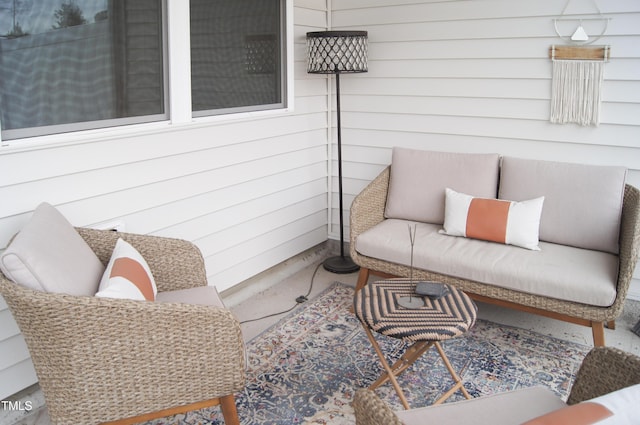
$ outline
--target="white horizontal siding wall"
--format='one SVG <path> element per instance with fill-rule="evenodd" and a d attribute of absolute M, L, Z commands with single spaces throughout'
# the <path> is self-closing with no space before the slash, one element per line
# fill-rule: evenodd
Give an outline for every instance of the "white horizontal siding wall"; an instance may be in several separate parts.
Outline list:
<path fill-rule="evenodd" d="M 0 249 L 6 246 L 11 236 L 21 228 L 39 203 L 45 201 L 55 205 L 75 226 L 90 226 L 122 220 L 128 232 L 175 237 L 193 241 L 203 252 L 210 284 L 223 291 L 327 239 L 327 79 L 307 76 L 305 32 L 326 28 L 327 17 L 325 1 L 296 0 L 294 11 L 295 111 L 289 114 L 231 121 L 186 125 L 124 136 L 95 138 L 87 142 L 77 142 L 34 149 L 0 148 Z M 23 340 L 4 302 L 0 297 L 0 400 L 35 382 L 36 378 Z"/>
<path fill-rule="evenodd" d="M 341 0 L 333 2 L 332 15 L 333 29 L 366 29 L 369 34 L 369 73 L 354 77 L 345 75 L 341 82 L 345 208 L 349 207 L 354 196 L 389 163 L 393 146 L 455 152 L 491 152 L 527 158 L 629 167 L 628 182 L 640 188 L 640 2 L 634 0 L 598 1 L 601 11 L 610 20 L 606 34 L 596 44 L 610 44 L 612 59 L 606 66 L 600 127 L 582 127 L 573 124 L 559 125 L 549 123 L 552 64 L 547 51 L 552 44 L 563 44 L 554 31 L 553 21 L 563 10 L 567 0 L 526 1 L 522 0 Z M 573 14 L 595 12 L 592 0 L 573 0 L 567 11 Z M 631 295 L 640 300 L 640 285 L 637 279 L 632 286 Z M 337 206 L 337 185 L 333 186 L 333 198 Z M 337 210 L 332 209 L 333 223 L 337 223 Z M 635 276 L 640 277 L 640 266 Z"/>

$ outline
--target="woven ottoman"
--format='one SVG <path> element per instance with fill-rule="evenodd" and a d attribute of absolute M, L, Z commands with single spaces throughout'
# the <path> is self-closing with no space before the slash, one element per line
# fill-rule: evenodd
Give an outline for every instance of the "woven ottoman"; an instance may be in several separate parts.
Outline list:
<path fill-rule="evenodd" d="M 424 298 L 424 306 L 417 308 L 403 308 L 398 302 L 401 297 L 414 296 L 414 285 L 406 279 L 391 279 L 371 283 L 356 292 L 354 299 L 354 311 L 361 323 L 385 371 L 380 378 L 368 388 L 373 390 L 390 380 L 406 410 L 410 408 L 396 377 L 407 369 L 430 348 L 435 346 L 447 369 L 456 383 L 433 404 L 440 404 L 451 396 L 455 391 L 460 390 L 467 399 L 471 398 L 463 385 L 462 381 L 452 366 L 442 348 L 440 342 L 463 334 L 475 324 L 477 313 L 477 306 L 465 293 L 451 286 L 448 294 L 436 299 Z M 390 366 L 380 348 L 372 332 L 403 340 L 412 343 L 400 359 Z"/>

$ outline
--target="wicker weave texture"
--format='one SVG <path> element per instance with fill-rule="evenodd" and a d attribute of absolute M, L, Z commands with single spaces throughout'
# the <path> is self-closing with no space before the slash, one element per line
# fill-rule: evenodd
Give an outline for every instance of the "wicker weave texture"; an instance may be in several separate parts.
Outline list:
<path fill-rule="evenodd" d="M 159 303 L 45 293 L 24 288 L 11 282 L 0 274 L 0 289 L 26 340 L 45 398 L 52 422 L 58 424 L 90 424 L 119 419 L 228 395 L 241 390 L 245 384 L 245 367 L 244 344 L 238 320 L 227 310 L 208 306 L 171 303 Z M 160 290 L 177 289 L 207 285 L 201 253 L 189 242 L 165 238 L 80 229 L 80 233 L 105 263 L 108 259 L 119 235 L 138 249 L 148 262 Z"/>
<path fill-rule="evenodd" d="M 118 232 L 105 231 L 83 228 L 75 228 L 79 233 L 92 248 L 104 265 L 108 263 L 118 238 L 122 238 L 136 248 L 146 260 L 153 272 L 155 281 L 160 292 L 191 288 L 195 286 L 206 286 L 207 282 L 204 260 L 200 251 L 194 244 L 185 240 Z"/>
<path fill-rule="evenodd" d="M 640 246 L 640 191 L 632 186 L 626 184 L 623 205 L 620 234 L 619 273 L 617 285 L 617 297 L 612 305 L 604 308 L 526 293 L 452 276 L 444 275 L 426 270 L 414 269 L 413 278 L 421 280 L 433 280 L 452 285 L 468 293 L 568 316 L 587 321 L 604 322 L 615 320 L 622 311 L 635 266 L 637 264 Z M 350 212 L 350 254 L 353 260 L 363 268 L 388 276 L 409 277 L 411 267 L 361 255 L 356 250 L 356 238 L 362 233 L 383 221 L 391 168 L 387 167 L 353 200 Z"/>
<path fill-rule="evenodd" d="M 356 425 L 402 425 L 402 423 L 396 415 L 374 392 L 367 389 L 361 389 L 355 392 L 353 405 L 356 419 Z"/>
<path fill-rule="evenodd" d="M 567 401 L 568 404 L 574 404 L 600 396 L 636 384 L 640 384 L 640 357 L 612 347 L 595 347 L 588 354 L 583 361 L 577 375 Z"/>

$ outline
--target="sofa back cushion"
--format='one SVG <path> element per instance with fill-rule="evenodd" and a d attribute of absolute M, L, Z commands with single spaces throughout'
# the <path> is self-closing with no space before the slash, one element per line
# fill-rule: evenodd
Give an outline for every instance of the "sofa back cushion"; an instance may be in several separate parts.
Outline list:
<path fill-rule="evenodd" d="M 618 242 L 626 173 L 626 168 L 615 166 L 600 166 L 525 159 L 510 157 L 503 157 L 502 162 L 499 193 L 499 198 L 519 201 L 544 196 L 545 200 L 541 218 L 539 233 L 540 240 L 587 249 L 594 249 L 615 254 L 619 252 Z"/>
<path fill-rule="evenodd" d="M 456 191 L 483 198 L 496 198 L 499 170 L 499 154 L 469 154 L 417 150 L 393 147 L 389 187 L 385 214 L 386 218 L 404 219 L 437 224 L 444 223 L 445 201 L 445 189 L 450 188 Z"/>

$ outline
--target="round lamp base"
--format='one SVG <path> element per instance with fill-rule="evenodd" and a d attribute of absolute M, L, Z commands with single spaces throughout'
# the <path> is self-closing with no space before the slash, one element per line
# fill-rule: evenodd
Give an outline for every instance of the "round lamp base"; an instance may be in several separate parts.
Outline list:
<path fill-rule="evenodd" d="M 323 266 L 327 271 L 338 274 L 345 274 L 352 273 L 358 271 L 360 267 L 354 263 L 350 256 L 336 256 L 328 258 L 324 261 Z"/>

